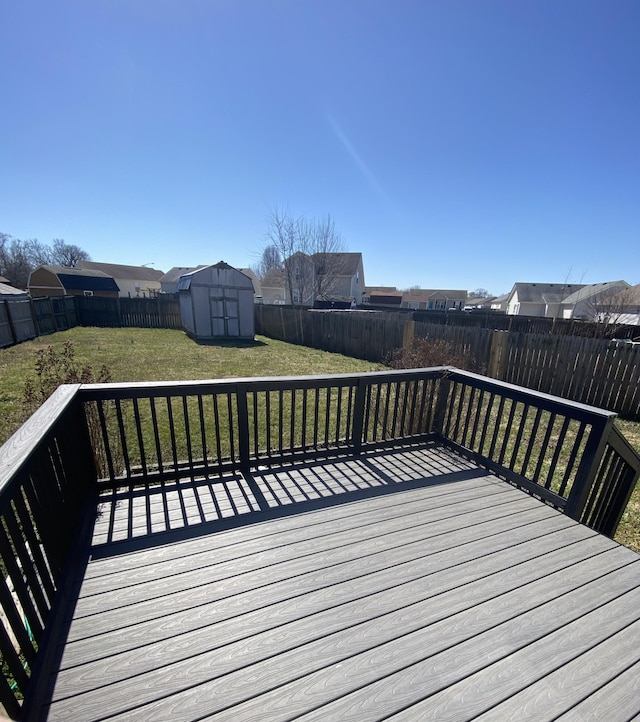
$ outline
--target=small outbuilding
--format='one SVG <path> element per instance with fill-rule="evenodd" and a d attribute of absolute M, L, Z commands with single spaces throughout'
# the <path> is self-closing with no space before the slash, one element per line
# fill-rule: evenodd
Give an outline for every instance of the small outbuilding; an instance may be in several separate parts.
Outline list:
<path fill-rule="evenodd" d="M 182 275 L 178 282 L 178 288 L 182 326 L 187 334 L 193 338 L 204 341 L 238 339 L 253 340 L 255 331 L 254 312 L 254 288 L 251 279 L 240 271 L 222 261 L 214 265 L 210 265 Z"/>

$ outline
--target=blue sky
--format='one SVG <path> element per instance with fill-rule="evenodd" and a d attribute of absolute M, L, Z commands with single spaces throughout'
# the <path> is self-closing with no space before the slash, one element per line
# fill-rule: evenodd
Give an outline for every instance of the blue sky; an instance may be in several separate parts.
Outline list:
<path fill-rule="evenodd" d="M 62 239 L 87 249 L 94 260 L 169 267 L 226 261 L 238 267 L 256 263 L 265 242 L 266 216 L 277 206 L 308 217 L 332 214 L 349 250 L 363 252 L 367 284 L 508 291 L 515 281 L 561 282 L 640 281 L 640 3 L 636 0 L 327 0 L 255 1 L 229 0 L 61 0 L 6 2 L 0 8 L 0 230 L 19 238 Z"/>

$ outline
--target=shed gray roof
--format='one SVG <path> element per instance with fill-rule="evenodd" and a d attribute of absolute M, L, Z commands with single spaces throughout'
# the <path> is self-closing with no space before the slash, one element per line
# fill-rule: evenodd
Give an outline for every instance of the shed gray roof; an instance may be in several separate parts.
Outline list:
<path fill-rule="evenodd" d="M 89 261 L 78 261 L 76 268 L 91 270 L 101 271 L 110 276 L 116 278 L 158 282 L 164 274 L 162 271 L 144 266 L 137 266 L 109 263 L 105 263 Z"/>

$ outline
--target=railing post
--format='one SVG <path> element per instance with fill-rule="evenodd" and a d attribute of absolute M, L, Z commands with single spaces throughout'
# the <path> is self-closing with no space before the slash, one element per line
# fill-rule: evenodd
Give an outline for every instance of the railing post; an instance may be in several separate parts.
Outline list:
<path fill-rule="evenodd" d="M 594 423 L 585 446 L 581 461 L 568 497 L 564 513 L 579 522 L 583 512 L 591 490 L 607 444 L 614 417 L 610 416 L 601 423 Z"/>
<path fill-rule="evenodd" d="M 438 395 L 436 403 L 434 418 L 434 430 L 443 437 L 444 434 L 444 422 L 448 401 L 450 386 L 450 381 L 446 376 L 447 372 L 445 370 L 439 381 Z"/>
<path fill-rule="evenodd" d="M 247 396 L 247 392 L 246 388 L 237 388 L 236 393 L 236 398 L 238 417 L 238 445 L 239 451 L 240 467 L 243 472 L 248 473 L 250 469 L 250 461 L 248 411 Z"/>
<path fill-rule="evenodd" d="M 355 392 L 353 415 L 352 436 L 351 441 L 355 455 L 361 454 L 364 419 L 364 412 L 366 395 L 366 391 L 369 385 L 365 378 L 362 377 L 358 379 Z"/>

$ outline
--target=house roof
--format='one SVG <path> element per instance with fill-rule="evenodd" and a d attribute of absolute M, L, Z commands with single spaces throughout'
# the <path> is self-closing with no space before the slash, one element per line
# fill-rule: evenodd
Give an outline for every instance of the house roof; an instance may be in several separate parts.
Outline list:
<path fill-rule="evenodd" d="M 530 283 L 516 282 L 513 287 L 509 295 L 510 298 L 517 291 L 519 303 L 558 303 L 564 300 L 571 294 L 583 287 L 584 284 L 542 283 Z"/>
<path fill-rule="evenodd" d="M 362 253 L 348 253 L 317 253 L 312 255 L 315 265 L 326 264 L 331 264 L 331 272 L 335 275 L 353 276 L 358 269 L 362 261 Z"/>
<path fill-rule="evenodd" d="M 88 261 L 79 261 L 75 268 L 91 270 L 101 271 L 110 276 L 116 278 L 158 282 L 164 274 L 162 271 L 147 267 Z"/>
<path fill-rule="evenodd" d="M 267 271 L 261 282 L 261 286 L 264 288 L 284 288 L 284 273 L 282 269 L 271 268 Z"/>
<path fill-rule="evenodd" d="M 159 279 L 161 283 L 164 282 L 168 283 L 177 282 L 180 277 L 185 274 L 205 267 L 205 264 L 201 264 L 194 267 L 173 267 Z"/>
<path fill-rule="evenodd" d="M 365 286 L 365 293 L 381 293 L 385 294 L 394 293 L 402 293 L 394 286 Z"/>
<path fill-rule="evenodd" d="M 510 293 L 506 293 L 492 299 L 491 302 L 493 304 L 506 302 L 510 295 Z"/>
<path fill-rule="evenodd" d="M 574 304 L 610 291 L 607 295 L 613 295 L 617 292 L 621 292 L 626 288 L 630 287 L 627 282 L 620 280 L 586 285 L 576 291 L 564 299 L 563 303 L 568 304 Z"/>
<path fill-rule="evenodd" d="M 447 300 L 454 299 L 467 299 L 467 290 L 451 290 L 429 289 L 410 289 L 403 292 L 403 301 L 412 302 L 425 302 L 437 298 L 443 298 Z"/>

